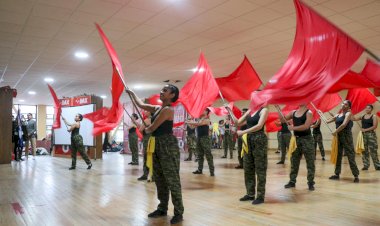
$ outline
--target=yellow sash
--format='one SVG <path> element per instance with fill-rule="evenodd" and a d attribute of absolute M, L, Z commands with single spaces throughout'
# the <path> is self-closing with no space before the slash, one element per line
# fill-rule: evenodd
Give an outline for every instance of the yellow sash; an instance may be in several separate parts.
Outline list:
<path fill-rule="evenodd" d="M 244 154 L 248 154 L 248 145 L 247 138 L 247 134 L 243 134 L 245 135 L 242 135 L 242 145 L 241 156 L 243 159 Z"/>
<path fill-rule="evenodd" d="M 338 139 L 337 135 L 335 136 L 333 136 L 332 142 L 331 153 L 330 162 L 335 165 L 336 165 L 338 152 Z"/>
<path fill-rule="evenodd" d="M 292 153 L 296 150 L 297 146 L 296 141 L 296 137 L 293 135 L 292 135 L 289 143 L 288 152 L 288 158 L 289 162 L 291 162 L 291 157 Z M 290 165 L 292 164 L 288 164 Z"/>
<path fill-rule="evenodd" d="M 147 157 L 146 166 L 147 166 L 149 170 L 149 174 L 148 178 L 152 178 L 153 172 L 153 154 L 155 150 L 155 137 L 151 135 L 148 141 L 147 152 Z"/>
<path fill-rule="evenodd" d="M 355 150 L 357 154 L 362 154 L 362 153 L 364 150 L 364 142 L 363 135 L 362 131 L 359 131 L 356 142 L 356 145 Z"/>

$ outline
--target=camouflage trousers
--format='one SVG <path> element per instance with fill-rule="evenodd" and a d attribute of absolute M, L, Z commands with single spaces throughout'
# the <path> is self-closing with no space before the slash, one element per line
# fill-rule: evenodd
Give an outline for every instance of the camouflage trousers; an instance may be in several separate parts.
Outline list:
<path fill-rule="evenodd" d="M 243 143 L 241 135 L 240 138 L 239 136 L 237 140 L 238 146 L 238 152 L 237 150 L 238 154 L 236 155 L 238 155 L 238 159 L 240 167 L 241 166 L 243 166 L 243 158 L 241 157 L 242 145 Z"/>
<path fill-rule="evenodd" d="M 209 166 L 209 169 L 210 173 L 214 173 L 214 166 L 213 157 L 211 151 L 211 138 L 208 136 L 201 136 L 203 137 L 198 137 L 197 145 L 198 159 L 198 170 L 201 171 L 203 170 L 204 159 L 204 155 L 205 156 Z"/>
<path fill-rule="evenodd" d="M 310 135 L 306 135 L 308 136 L 296 137 L 296 143 L 297 147 L 296 149 L 292 154 L 291 159 L 291 163 L 290 182 L 296 183 L 296 179 L 298 174 L 300 163 L 303 154 L 305 156 L 307 168 L 307 177 L 308 183 L 309 185 L 313 185 L 315 184 L 314 180 L 315 174 L 315 165 L 314 144 L 313 137 Z"/>
<path fill-rule="evenodd" d="M 325 157 L 325 152 L 323 144 L 323 138 L 321 133 L 317 133 L 319 134 L 313 134 L 314 141 L 314 145 L 315 155 L 316 156 L 317 145 L 318 147 L 319 145 L 319 149 L 322 157 Z"/>
<path fill-rule="evenodd" d="M 192 158 L 193 152 L 196 159 L 198 155 L 197 152 L 197 143 L 195 134 L 191 134 L 186 137 L 188 149 L 188 157 L 191 161 Z"/>
<path fill-rule="evenodd" d="M 281 150 L 281 142 L 282 144 L 281 135 L 281 131 L 278 131 L 277 134 L 278 145 L 277 150 Z"/>
<path fill-rule="evenodd" d="M 71 145 L 70 147 L 71 151 L 72 163 L 72 167 L 76 168 L 77 152 L 79 152 L 81 156 L 88 166 L 91 162 L 85 150 L 83 143 L 83 139 L 81 135 L 76 135 L 71 137 Z"/>
<path fill-rule="evenodd" d="M 268 159 L 267 155 L 268 141 L 267 137 L 264 132 L 260 131 L 252 134 L 248 134 L 248 153 L 244 155 L 244 173 L 245 183 L 247 195 L 251 196 L 257 195 L 256 198 L 264 200 L 265 195 L 266 177 Z M 257 187 L 257 193 L 255 191 Z M 257 186 L 256 185 L 256 179 L 257 181 Z"/>
<path fill-rule="evenodd" d="M 233 158 L 233 136 L 230 131 L 226 130 L 224 136 L 223 144 L 224 146 L 224 156 L 228 157 L 227 156 L 228 152 L 228 148 L 230 151 L 230 158 Z"/>
<path fill-rule="evenodd" d="M 131 133 L 129 133 L 128 137 L 129 147 L 132 153 L 132 162 L 137 164 L 139 163 L 138 158 L 139 158 L 138 151 L 138 140 L 137 133 L 135 132 Z"/>
<path fill-rule="evenodd" d="M 174 206 L 174 215 L 182 215 L 184 211 L 182 196 L 181 184 L 179 172 L 180 168 L 180 155 L 177 138 L 173 135 L 165 134 L 167 135 L 155 136 L 155 150 L 153 154 L 153 176 L 157 189 L 157 195 L 160 202 L 157 209 L 166 212 L 168 211 L 169 194 L 170 192 L 171 196 L 172 202 Z"/>
<path fill-rule="evenodd" d="M 380 165 L 377 152 L 378 148 L 377 139 L 376 133 L 373 131 L 363 132 L 364 145 L 364 149 L 365 148 L 362 154 L 362 156 L 363 164 L 365 168 L 369 168 L 370 164 L 370 154 L 375 168 L 378 169 L 380 168 Z"/>
<path fill-rule="evenodd" d="M 281 143 L 280 142 L 281 150 L 281 161 L 284 162 L 285 162 L 285 158 L 286 156 L 287 150 L 289 147 L 289 145 L 291 137 L 291 133 L 281 133 L 280 137 Z"/>
<path fill-rule="evenodd" d="M 150 134 L 145 134 L 143 137 L 143 176 L 146 176 L 147 177 L 149 173 L 149 169 L 146 165 L 147 157 L 147 151 L 148 141 L 150 137 Z"/>
<path fill-rule="evenodd" d="M 344 130 L 340 132 L 339 132 L 337 136 L 338 136 L 338 147 L 337 160 L 335 168 L 335 174 L 338 175 L 341 173 L 341 169 L 343 153 L 343 148 L 348 159 L 350 167 L 352 173 L 355 177 L 359 175 L 359 171 L 355 161 L 355 155 L 353 139 L 351 131 L 348 131 Z"/>

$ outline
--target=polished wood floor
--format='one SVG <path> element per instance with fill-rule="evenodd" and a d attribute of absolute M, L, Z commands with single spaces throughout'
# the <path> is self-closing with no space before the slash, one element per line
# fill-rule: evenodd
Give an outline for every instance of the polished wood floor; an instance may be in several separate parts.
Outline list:
<path fill-rule="evenodd" d="M 240 202 L 238 199 L 245 194 L 243 175 L 243 170 L 234 169 L 237 159 L 221 159 L 221 150 L 213 150 L 217 177 L 209 177 L 207 162 L 203 175 L 194 175 L 190 172 L 196 169 L 196 162 L 181 161 L 181 176 L 185 211 L 183 225 L 201 226 L 200 225 L 220 226 L 233 225 L 346 225 L 380 225 L 380 171 L 375 171 L 372 166 L 369 171 L 361 171 L 360 184 L 354 184 L 346 158 L 344 161 L 341 181 L 331 181 L 327 179 L 333 172 L 333 166 L 327 161 L 323 162 L 318 155 L 316 163 L 316 190 L 312 192 L 307 190 L 305 160 L 302 161 L 296 189 L 284 189 L 283 185 L 288 182 L 289 167 L 275 164 L 279 160 L 279 155 L 270 150 L 267 178 L 267 191 L 265 204 L 254 206 L 249 202 Z M 87 170 L 84 162 L 79 159 L 76 171 L 69 171 L 70 159 L 56 158 L 41 156 L 20 163 L 14 162 L 10 165 L 0 165 L 0 225 L 130 225 L 134 226 L 145 225 L 168 225 L 173 212 L 172 204 L 169 208 L 168 217 L 157 219 L 148 219 L 147 214 L 156 208 L 157 202 L 154 183 L 140 182 L 135 179 L 142 174 L 141 166 L 127 166 L 131 159 L 131 155 L 121 155 L 117 153 L 104 154 L 104 159 L 93 162 L 93 169 Z M 357 156 L 358 167 L 362 168 L 361 156 Z"/>

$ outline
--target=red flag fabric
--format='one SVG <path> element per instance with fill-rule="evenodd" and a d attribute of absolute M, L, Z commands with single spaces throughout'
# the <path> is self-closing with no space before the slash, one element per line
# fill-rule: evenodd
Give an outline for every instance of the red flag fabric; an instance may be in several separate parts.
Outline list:
<path fill-rule="evenodd" d="M 350 100 L 352 104 L 351 110 L 352 114 L 356 114 L 360 112 L 365 109 L 365 108 L 368 104 L 372 104 L 377 101 L 377 99 L 368 89 L 364 88 L 358 88 L 354 89 L 350 89 L 347 94 L 346 100 Z"/>
<path fill-rule="evenodd" d="M 162 105 L 162 101 L 160 99 L 160 94 L 155 94 L 147 98 L 147 102 L 152 105 Z"/>
<path fill-rule="evenodd" d="M 342 90 L 354 88 L 366 88 L 377 87 L 377 86 L 364 76 L 361 74 L 351 71 L 347 73 L 338 81 L 328 90 L 328 93 L 334 93 L 338 92 Z"/>
<path fill-rule="evenodd" d="M 271 132 L 277 132 L 281 130 L 281 126 L 276 125 L 276 123 L 280 123 L 278 113 L 276 112 L 270 112 L 268 115 L 268 117 L 265 125 L 266 129 L 266 132 L 270 133 Z"/>
<path fill-rule="evenodd" d="M 197 69 L 190 79 L 183 87 L 180 92 L 179 99 L 185 108 L 188 113 L 194 118 L 198 118 L 206 108 L 206 107 L 211 105 L 217 97 L 219 90 L 218 86 L 213 76 L 210 68 L 208 65 L 203 53 L 201 53 L 197 67 Z"/>
<path fill-rule="evenodd" d="M 378 111 L 377 114 L 378 117 L 380 117 L 380 111 Z"/>
<path fill-rule="evenodd" d="M 329 89 L 334 84 L 347 73 L 352 65 L 360 56 L 364 49 L 363 47 L 325 19 L 303 3 L 297 0 L 294 0 L 297 16 L 296 36 L 294 42 L 293 47 L 289 56 L 283 67 L 273 77 L 262 91 L 253 93 L 251 97 L 251 103 L 250 107 L 253 111 L 267 104 L 286 104 L 297 105 L 301 103 L 308 103 L 322 97 Z"/>
<path fill-rule="evenodd" d="M 61 113 L 62 111 L 61 104 L 53 88 L 48 84 L 47 84 L 54 101 L 54 123 L 53 121 L 52 129 L 56 129 L 61 128 Z"/>
<path fill-rule="evenodd" d="M 123 115 L 123 105 L 119 100 L 122 93 L 124 89 L 122 78 L 124 77 L 122 70 L 121 64 L 114 49 L 106 36 L 99 25 L 97 23 L 96 26 L 105 46 L 110 57 L 112 62 L 113 73 L 112 78 L 112 86 L 111 90 L 112 96 L 112 105 L 110 109 L 104 107 L 100 109 L 95 112 L 84 115 L 84 117 L 89 119 L 94 123 L 93 134 L 96 135 L 109 131 L 118 126 Z"/>
<path fill-rule="evenodd" d="M 361 74 L 367 78 L 367 79 L 373 83 L 375 88 L 380 88 L 380 64 L 374 62 L 370 60 L 367 60 L 367 62 Z"/>
<path fill-rule="evenodd" d="M 242 62 L 236 70 L 229 75 L 225 77 L 219 78 L 215 78 L 223 97 L 229 101 L 249 100 L 252 92 L 258 89 L 262 84 L 262 82 L 258 75 L 252 66 L 250 62 L 245 55 Z M 244 86 L 244 88 L 241 87 Z"/>
<path fill-rule="evenodd" d="M 209 106 L 211 107 L 207 107 L 210 111 L 212 113 L 218 116 L 224 116 L 229 114 L 227 110 L 224 106 L 218 107 L 213 107 Z M 234 106 L 234 104 L 235 103 L 231 102 L 229 104 L 230 109 L 232 109 L 232 111 L 236 118 L 240 118 L 242 116 L 242 112 L 238 107 Z"/>

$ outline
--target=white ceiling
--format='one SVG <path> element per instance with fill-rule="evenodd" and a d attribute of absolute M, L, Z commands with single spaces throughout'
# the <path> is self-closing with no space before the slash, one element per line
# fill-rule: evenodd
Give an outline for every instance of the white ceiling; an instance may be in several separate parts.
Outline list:
<path fill-rule="evenodd" d="M 110 103 L 109 90 L 112 70 L 110 61 L 93 23 L 99 23 L 114 46 L 122 63 L 127 83 L 143 97 L 158 92 L 166 79 L 183 81 L 177 84 L 180 88 L 193 72 L 188 71 L 196 66 L 200 51 L 203 51 L 216 77 L 226 76 L 240 64 L 245 53 L 265 83 L 281 67 L 290 52 L 295 32 L 295 12 L 292 0 L 0 0 L 0 79 L 0 86 L 10 85 L 18 90 L 18 95 L 14 102 L 19 104 L 21 99 L 25 100 L 24 104 L 52 104 L 52 100 L 44 81 L 45 77 L 55 78 L 53 85 L 59 97 L 83 94 L 107 95 L 106 106 Z M 308 4 L 376 54 L 380 56 L 380 0 L 305 0 Z M 83 50 L 89 53 L 89 59 L 79 60 L 74 57 L 74 53 L 79 50 Z M 368 55 L 364 54 L 353 68 L 360 71 Z M 27 93 L 32 90 L 38 92 L 33 97 Z M 124 94 L 123 101 L 127 99 Z"/>

